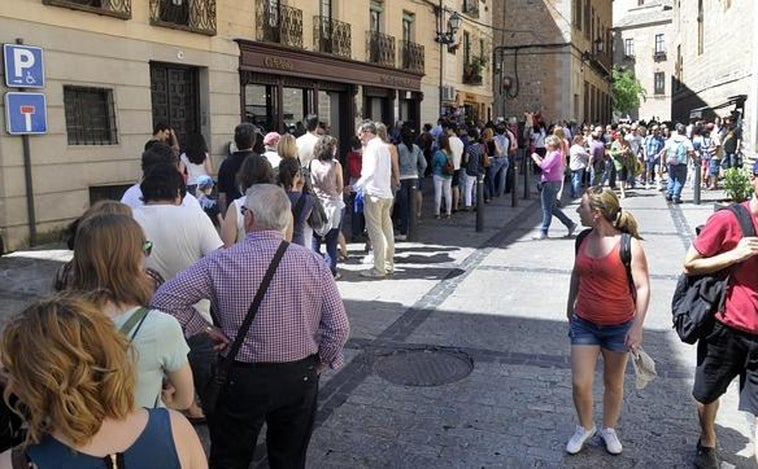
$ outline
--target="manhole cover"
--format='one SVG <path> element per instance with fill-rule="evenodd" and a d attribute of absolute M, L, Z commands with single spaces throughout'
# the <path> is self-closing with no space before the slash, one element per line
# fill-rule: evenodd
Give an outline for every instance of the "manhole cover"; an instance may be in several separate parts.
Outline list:
<path fill-rule="evenodd" d="M 444 351 L 432 349 L 400 351 L 377 358 L 375 369 L 379 376 L 395 384 L 411 386 L 436 386 L 454 382 L 462 379 L 469 375 L 473 369 L 473 361 L 466 353 L 453 351 Z"/>

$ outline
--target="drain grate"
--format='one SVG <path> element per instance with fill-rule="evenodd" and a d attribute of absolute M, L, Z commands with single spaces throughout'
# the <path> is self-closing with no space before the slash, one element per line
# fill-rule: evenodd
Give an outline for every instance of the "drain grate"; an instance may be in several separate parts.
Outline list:
<path fill-rule="evenodd" d="M 435 349 L 422 349 L 420 350 L 403 350 L 379 357 L 376 362 L 375 369 L 379 376 L 395 384 L 410 386 L 437 386 L 461 380 L 470 374 L 473 369 L 473 360 L 465 353 L 458 351 L 446 351 Z"/>

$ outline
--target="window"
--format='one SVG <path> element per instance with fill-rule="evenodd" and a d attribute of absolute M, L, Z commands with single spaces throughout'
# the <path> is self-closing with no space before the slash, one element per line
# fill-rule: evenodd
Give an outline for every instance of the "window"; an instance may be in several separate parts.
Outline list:
<path fill-rule="evenodd" d="M 591 11 L 590 0 L 586 0 L 584 10 L 584 29 L 585 37 L 589 40 L 591 32 L 590 26 L 591 18 Z M 580 1 L 582 0 L 577 0 Z"/>
<path fill-rule="evenodd" d="M 115 115 L 111 89 L 83 87 L 64 86 L 64 105 L 68 145 L 110 145 L 118 143 L 115 122 Z"/>
<path fill-rule="evenodd" d="M 664 34 L 656 34 L 655 37 L 655 53 L 656 55 L 663 54 L 665 53 L 665 49 Z"/>
<path fill-rule="evenodd" d="M 320 0 L 320 16 L 326 18 L 331 18 L 332 16 L 332 1 L 330 0 Z"/>
<path fill-rule="evenodd" d="M 627 57 L 634 57 L 634 39 L 632 38 L 627 38 L 625 39 L 624 40 L 624 55 Z"/>
<path fill-rule="evenodd" d="M 383 9 L 382 7 L 382 3 L 376 0 L 372 0 L 370 6 L 370 31 L 375 32 L 381 32 L 381 14 Z"/>
<path fill-rule="evenodd" d="M 463 60 L 464 64 L 468 64 L 471 63 L 471 40 L 469 32 L 463 32 L 463 55 L 464 53 Z"/>
<path fill-rule="evenodd" d="M 698 0 L 698 5 L 697 28 L 697 54 L 702 56 L 703 52 L 704 32 L 704 15 L 703 0 Z"/>
<path fill-rule="evenodd" d="M 415 19 L 415 15 L 411 13 L 407 12 L 403 12 L 402 27 L 403 40 L 405 43 L 412 42 L 413 38 L 413 24 Z"/>
<path fill-rule="evenodd" d="M 656 72 L 654 75 L 654 94 L 659 95 L 665 93 L 665 72 Z"/>
<path fill-rule="evenodd" d="M 638 6 L 643 6 L 644 4 L 644 0 L 638 0 Z"/>
<path fill-rule="evenodd" d="M 582 30 L 582 22 L 583 18 L 582 9 L 582 0 L 575 1 L 574 18 L 574 24 L 576 28 L 580 31 Z"/>

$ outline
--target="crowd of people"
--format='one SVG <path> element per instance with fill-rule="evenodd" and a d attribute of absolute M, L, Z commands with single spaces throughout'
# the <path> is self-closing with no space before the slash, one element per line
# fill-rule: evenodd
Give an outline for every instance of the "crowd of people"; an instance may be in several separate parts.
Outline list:
<path fill-rule="evenodd" d="M 520 154 L 529 155 L 540 184 L 543 219 L 536 239 L 546 239 L 554 215 L 573 237 L 580 224 L 588 229 L 578 235 L 567 305 L 570 332 L 573 397 L 579 423 L 565 450 L 575 455 L 597 431 L 612 455 L 624 449 L 615 430 L 623 400 L 623 383 L 628 354 L 639 349 L 650 296 L 649 271 L 636 219 L 620 205 L 634 187 L 660 188 L 667 173 L 666 198 L 679 204 L 689 166 L 708 175 L 704 184 L 714 189 L 724 168 L 740 166 L 738 133 L 733 121 L 673 126 L 638 123 L 607 127 L 573 126 L 565 122 L 548 127 L 538 115 L 527 114 L 523 121 L 462 123 L 442 118 L 417 134 L 410 123 L 388 126 L 368 120 L 359 125 L 348 154 L 339 156 L 339 144 L 316 115 L 307 116 L 300 136 L 261 131 L 248 122 L 236 126 L 230 155 L 221 163 L 215 184 L 206 144 L 200 135 L 189 136 L 183 147 L 171 128 L 158 124 L 141 157 L 142 179 L 127 190 L 120 201 L 98 201 L 65 232 L 74 258 L 59 269 L 53 282 L 58 295 L 34 304 L 9 320 L 0 343 L 3 364 L 10 378 L 4 385 L 6 401 L 26 419 L 28 445 L 0 457 L 39 467 L 87 467 L 108 462 L 105 467 L 249 467 L 261 427 L 266 422 L 268 462 L 273 467 L 303 467 L 317 407 L 319 374 L 344 365 L 343 351 L 350 325 L 335 281 L 342 277 L 336 265 L 347 255 L 346 240 L 367 242 L 365 279 L 382 279 L 395 272 L 395 242 L 406 239 L 412 217 L 421 217 L 422 187 L 430 174 L 434 189 L 433 216 L 438 219 L 476 208 L 477 185 L 481 183 L 484 204 L 514 188 L 514 168 Z M 712 334 L 701 341 L 694 391 L 703 432 L 698 443 L 698 458 L 714 468 L 716 401 L 736 375 L 749 378 L 741 408 L 756 413 L 753 364 L 746 358 L 758 350 L 756 237 L 739 239 L 733 219 L 722 213 L 713 216 L 687 255 L 684 271 L 695 276 L 734 265 L 734 288 Z M 593 380 L 597 357 L 605 359 L 603 424 L 599 431 L 593 422 Z M 191 424 L 208 424 L 211 441 L 207 459 Z M 562 211 L 562 198 L 579 198 L 577 223 Z M 725 356 L 748 365 L 721 368 Z M 758 195 L 744 205 L 757 217 Z M 208 392 L 220 379 L 222 389 L 217 399 Z M 758 191 L 758 163 L 749 178 Z"/>

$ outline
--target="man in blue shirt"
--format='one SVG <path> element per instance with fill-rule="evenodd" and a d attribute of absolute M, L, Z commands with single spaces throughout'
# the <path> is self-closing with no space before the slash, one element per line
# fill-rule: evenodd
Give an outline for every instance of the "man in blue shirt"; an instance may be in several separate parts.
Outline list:
<path fill-rule="evenodd" d="M 645 161 L 645 177 L 646 189 L 649 189 L 652 181 L 656 181 L 656 188 L 660 191 L 660 175 L 657 179 L 655 176 L 655 168 L 658 167 L 660 172 L 660 152 L 664 149 L 665 142 L 660 132 L 658 125 L 653 125 L 644 140 L 643 150 Z"/>

